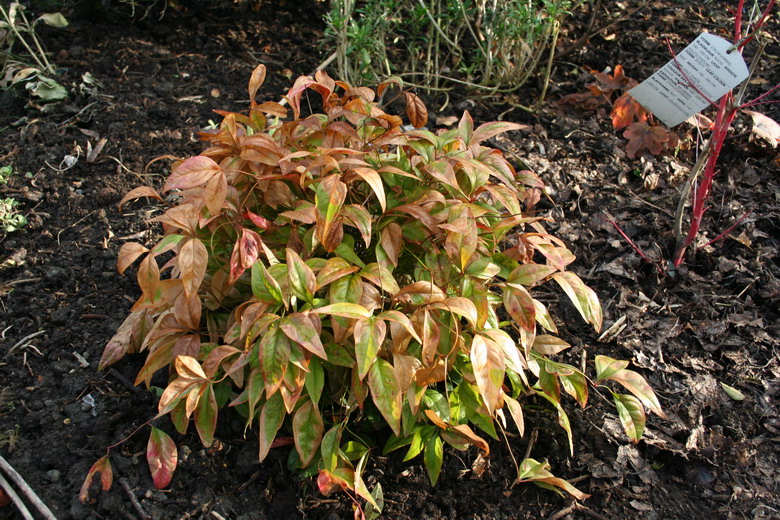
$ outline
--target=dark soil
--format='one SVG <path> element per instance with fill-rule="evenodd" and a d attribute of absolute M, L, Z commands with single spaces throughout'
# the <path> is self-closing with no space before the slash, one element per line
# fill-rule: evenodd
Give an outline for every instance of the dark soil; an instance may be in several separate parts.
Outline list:
<path fill-rule="evenodd" d="M 140 509 L 154 519 L 350 518 L 353 506 L 345 496 L 321 497 L 313 481 L 286 470 L 287 448 L 276 448 L 262 465 L 257 463 L 257 440 L 239 421 L 221 420 L 216 446 L 203 450 L 196 435 L 175 436 L 181 460 L 170 489 L 155 491 L 145 461 L 145 432 L 111 451 L 115 485 L 84 506 L 76 496 L 89 468 L 104 452 L 154 415 L 156 396 L 131 384 L 143 360 L 130 356 L 105 373 L 95 369 L 103 348 L 139 294 L 133 276 L 120 276 L 114 269 L 118 248 L 128 240 L 151 242 L 159 229 L 146 221 L 157 209 L 136 202 L 121 215 L 116 205 L 127 191 L 141 184 L 160 185 L 168 160 L 147 164 L 162 155 L 185 157 L 203 149 L 195 134 L 216 118 L 211 109 L 242 110 L 247 104 L 246 82 L 257 62 L 265 62 L 270 72 L 262 96 L 277 101 L 297 75 L 311 73 L 328 53 L 320 49 L 323 3 L 270 1 L 260 10 L 168 12 L 161 22 L 153 14 L 135 22 L 124 14 L 85 10 L 73 14 L 69 30 L 45 32 L 45 41 L 72 92 L 69 100 L 44 115 L 4 93 L 0 127 L 0 166 L 12 165 L 19 174 L 0 188 L 0 196 L 18 198 L 29 225 L 0 239 L 0 452 L 60 519 L 142 518 Z M 547 208 L 557 222 L 549 227 L 579 256 L 575 267 L 603 301 L 606 328 L 623 318 L 627 327 L 604 343 L 561 301 L 554 311 L 568 323 L 562 336 L 574 346 L 563 358 L 575 364 L 599 354 L 631 360 L 654 387 L 669 418 L 649 416 L 646 437 L 637 447 L 627 442 L 609 401 L 594 396 L 584 411 L 569 403 L 576 457 L 569 457 L 565 437 L 549 410 L 528 411 L 527 429 L 538 434 L 529 454 L 539 460 L 548 459 L 556 476 L 565 477 L 593 496 L 580 505 L 531 485 L 511 485 L 517 476 L 511 457 L 521 459 L 532 435 L 493 443 L 488 467 L 480 476 L 471 471 L 476 452 L 448 452 L 439 485 L 431 488 L 421 462 L 376 456 L 367 471 L 367 483 L 383 482 L 386 518 L 646 518 L 651 519 L 780 518 L 779 315 L 780 169 L 776 150 L 751 135 L 751 118 L 741 116 L 724 152 L 701 239 L 704 245 L 749 210 L 750 216 L 724 240 L 690 253 L 684 270 L 673 280 L 642 261 L 604 218 L 607 211 L 651 258 L 669 258 L 672 239 L 672 216 L 686 173 L 695 160 L 691 152 L 627 159 L 624 140 L 603 114 L 542 112 L 537 117 L 506 103 L 530 103 L 539 92 L 532 86 L 510 97 L 472 100 L 453 94 L 445 111 L 436 111 L 444 100 L 427 97 L 433 116 L 458 115 L 465 107 L 481 122 L 504 117 L 533 127 L 493 142 L 542 176 L 556 205 Z M 654 0 L 573 50 L 554 70 L 552 100 L 586 88 L 590 70 L 624 65 L 627 75 L 642 80 L 668 59 L 664 36 L 679 50 L 704 29 L 717 33 L 729 26 L 724 3 Z M 780 80 L 776 62 L 780 47 L 772 39 L 748 95 L 757 94 Z M 579 37 L 589 14 L 583 13 L 564 29 L 562 49 Z M 625 14 L 633 2 L 606 3 L 611 14 Z M 738 389 L 746 398 L 736 401 L 722 390 L 721 382 Z M 0 508 L 0 519 L 16 518 L 13 506 Z M 780 121 L 777 104 L 760 109 Z M 83 77 L 88 72 L 100 85 L 87 85 Z M 105 138 L 101 152 L 88 155 Z M 678 132 L 696 134 L 684 124 Z"/>

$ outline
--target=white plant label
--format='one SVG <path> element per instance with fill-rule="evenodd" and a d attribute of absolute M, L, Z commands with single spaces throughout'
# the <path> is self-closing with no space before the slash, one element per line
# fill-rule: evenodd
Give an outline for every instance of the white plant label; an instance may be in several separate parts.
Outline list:
<path fill-rule="evenodd" d="M 734 49 L 729 41 L 709 33 L 702 33 L 680 53 L 647 79 L 628 92 L 632 97 L 668 127 L 673 127 L 700 112 L 709 105 L 709 100 L 716 101 L 746 79 L 749 73 L 741 53 Z"/>

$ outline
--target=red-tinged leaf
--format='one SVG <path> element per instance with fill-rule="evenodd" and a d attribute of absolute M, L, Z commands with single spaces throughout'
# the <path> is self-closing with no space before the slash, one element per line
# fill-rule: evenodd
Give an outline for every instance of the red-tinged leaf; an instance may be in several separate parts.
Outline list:
<path fill-rule="evenodd" d="M 396 295 L 399 293 L 400 289 L 394 277 L 387 267 L 386 267 L 375 262 L 367 265 L 360 272 L 361 276 L 369 281 L 381 290 L 390 294 L 391 295 Z"/>
<path fill-rule="evenodd" d="M 428 120 L 428 111 L 421 99 L 417 95 L 410 92 L 405 92 L 406 102 L 407 103 L 406 112 L 410 122 L 415 128 L 421 128 L 425 126 Z"/>
<path fill-rule="evenodd" d="M 298 119 L 300 115 L 300 102 L 303 91 L 316 82 L 313 78 L 306 76 L 300 76 L 295 82 L 288 92 L 286 97 L 293 109 L 293 115 L 294 119 Z"/>
<path fill-rule="evenodd" d="M 580 313 L 584 320 L 592 325 L 597 333 L 600 331 L 603 319 L 601 307 L 598 297 L 592 289 L 586 286 L 582 280 L 575 274 L 569 271 L 551 275 L 558 283 Z"/>
<path fill-rule="evenodd" d="M 322 288 L 344 277 L 354 273 L 360 270 L 360 268 L 352 265 L 344 259 L 339 257 L 334 257 L 327 260 L 324 266 L 317 274 L 317 290 Z"/>
<path fill-rule="evenodd" d="M 523 357 L 515 341 L 505 331 L 498 329 L 488 329 L 480 332 L 480 335 L 484 336 L 487 341 L 492 341 L 501 349 L 504 354 L 506 366 L 521 376 L 525 380 L 524 372 L 527 368 L 527 363 Z"/>
<path fill-rule="evenodd" d="M 288 268 L 288 279 L 291 290 L 296 297 L 307 302 L 311 302 L 316 288 L 316 278 L 314 272 L 307 266 L 296 252 L 288 248 L 286 250 L 286 260 Z"/>
<path fill-rule="evenodd" d="M 299 313 L 300 314 L 291 314 L 281 321 L 280 327 L 284 334 L 292 340 L 300 345 L 305 349 L 323 359 L 327 360 L 327 355 L 324 350 L 320 337 L 321 327 L 315 327 L 312 318 L 317 318 L 319 324 L 318 317 Z"/>
<path fill-rule="evenodd" d="M 524 434 L 524 416 L 523 412 L 522 407 L 519 402 L 510 396 L 504 396 L 505 403 L 518 429 L 521 438 Z"/>
<path fill-rule="evenodd" d="M 249 99 L 253 106 L 255 106 L 255 100 L 257 92 L 264 82 L 266 75 L 266 68 L 264 64 L 259 64 L 252 72 L 248 86 Z"/>
<path fill-rule="evenodd" d="M 319 491 L 325 496 L 329 496 L 333 492 L 353 489 L 354 473 L 347 468 L 339 468 L 343 475 L 339 475 L 326 469 L 321 469 L 318 474 L 317 483 Z M 346 478 L 345 471 L 350 473 L 352 478 Z"/>
<path fill-rule="evenodd" d="M 318 314 L 323 314 L 355 319 L 362 319 L 369 318 L 373 315 L 366 308 L 358 304 L 346 302 L 339 302 L 315 309 L 310 312 Z"/>
<path fill-rule="evenodd" d="M 270 305 L 279 305 L 284 304 L 286 308 L 288 302 L 284 299 L 284 294 L 277 280 L 272 276 L 261 262 L 257 261 L 252 265 L 251 272 L 251 287 L 253 296 L 260 301 Z"/>
<path fill-rule="evenodd" d="M 573 373 L 567 374 L 559 374 L 560 383 L 565 392 L 574 397 L 578 404 L 583 408 L 587 405 L 588 397 L 588 387 L 586 378 L 580 371 L 573 371 Z"/>
<path fill-rule="evenodd" d="M 202 364 L 202 368 L 205 374 L 209 378 L 213 378 L 222 364 L 231 357 L 240 355 L 243 351 L 230 345 L 220 345 L 209 352 Z M 227 365 L 222 369 L 227 370 Z"/>
<path fill-rule="evenodd" d="M 280 104 L 275 102 L 265 102 L 258 104 L 255 108 L 255 110 L 278 117 L 282 118 L 286 118 L 288 113 L 287 108 Z"/>
<path fill-rule="evenodd" d="M 481 336 L 477 335 L 473 338 L 470 353 L 471 363 L 478 388 L 491 417 L 496 410 L 501 408 L 503 395 L 502 388 L 505 372 L 505 360 L 503 352 L 492 342 L 488 342 Z"/>
<path fill-rule="evenodd" d="M 583 500 L 591 496 L 582 492 L 565 480 L 555 477 L 549 470 L 549 464 L 546 462 L 539 462 L 529 458 L 522 461 L 520 465 L 518 476 L 516 483 L 533 482 L 537 482 L 560 488 L 579 500 Z"/>
<path fill-rule="evenodd" d="M 274 394 L 282 383 L 290 360 L 291 352 L 291 348 L 288 337 L 282 333 L 281 329 L 277 327 L 264 335 L 258 344 L 258 349 L 259 363 L 265 386 L 266 395 L 270 395 Z"/>
<path fill-rule="evenodd" d="M 120 249 L 117 261 L 117 271 L 122 275 L 128 267 L 139 257 L 143 254 L 149 251 L 146 247 L 140 244 L 132 242 L 124 243 Z"/>
<path fill-rule="evenodd" d="M 532 348 L 532 350 L 546 356 L 551 356 L 571 347 L 571 345 L 557 337 L 550 335 L 543 334 L 535 336 Z"/>
<path fill-rule="evenodd" d="M 474 126 L 473 119 L 468 111 L 464 111 L 463 115 L 459 122 L 458 127 L 458 135 L 460 139 L 464 142 L 465 147 L 469 147 L 472 143 L 472 138 L 474 130 Z"/>
<path fill-rule="evenodd" d="M 170 436 L 162 430 L 152 426 L 147 448 L 146 455 L 155 488 L 160 489 L 166 488 L 170 483 L 176 468 L 178 459 L 178 454 L 176 445 Z"/>
<path fill-rule="evenodd" d="M 205 276 L 208 262 L 208 251 L 202 241 L 196 238 L 193 238 L 186 241 L 180 248 L 177 259 L 180 275 L 185 296 L 188 298 L 196 294 Z"/>
<path fill-rule="evenodd" d="M 619 371 L 627 368 L 630 362 L 623 360 L 616 360 L 607 356 L 601 355 L 596 355 L 595 358 L 596 380 L 596 384 L 605 379 L 609 379 L 614 374 Z"/>
<path fill-rule="evenodd" d="M 438 301 L 442 301 L 446 299 L 446 294 L 437 286 L 431 282 L 427 281 L 418 281 L 406 286 L 396 293 L 393 298 L 394 301 L 414 306 L 419 306 Z"/>
<path fill-rule="evenodd" d="M 258 233 L 247 228 L 243 228 L 239 244 L 240 255 L 242 267 L 249 269 L 258 261 L 260 247 L 262 243 L 262 240 Z"/>
<path fill-rule="evenodd" d="M 615 381 L 621 384 L 642 402 L 642 404 L 660 417 L 664 418 L 666 417 L 654 392 L 645 379 L 641 375 L 634 371 L 623 369 L 615 372 L 607 378 Z"/>
<path fill-rule="evenodd" d="M 510 316 L 524 329 L 530 332 L 535 332 L 535 323 L 536 309 L 533 303 L 533 299 L 523 285 L 512 284 L 508 284 L 503 292 L 503 302 L 506 309 Z"/>
<path fill-rule="evenodd" d="M 392 365 L 384 359 L 378 358 L 371 366 L 368 375 L 368 385 L 371 391 L 372 400 L 397 437 L 401 435 L 401 421 L 402 407 L 401 392 L 399 383 Z"/>
<path fill-rule="evenodd" d="M 363 207 L 356 205 L 350 205 L 342 207 L 340 214 L 346 219 L 347 223 L 358 229 L 367 248 L 371 244 L 372 221 L 371 214 Z"/>
<path fill-rule="evenodd" d="M 158 406 L 158 418 L 164 415 L 179 407 L 183 407 L 177 413 L 184 416 L 182 417 L 188 421 L 192 411 L 186 408 L 186 402 L 181 400 L 189 398 L 189 393 L 196 392 L 204 383 L 198 381 L 180 378 L 178 378 L 168 384 L 161 397 Z"/>
<path fill-rule="evenodd" d="M 142 186 L 134 189 L 127 193 L 118 204 L 118 210 L 121 212 L 124 206 L 128 201 L 137 199 L 143 197 L 148 197 L 153 198 L 162 202 L 163 198 L 152 188 L 147 186 Z"/>
<path fill-rule="evenodd" d="M 79 498 L 82 503 L 86 503 L 89 499 L 89 491 L 96 473 L 100 473 L 101 487 L 103 491 L 107 491 L 110 489 L 113 482 L 113 474 L 111 464 L 107 454 L 96 461 L 90 469 L 80 490 Z"/>
<path fill-rule="evenodd" d="M 150 325 L 146 310 L 145 311 L 131 312 L 106 345 L 99 362 L 98 369 L 102 370 L 123 358 L 125 354 L 131 351 L 133 338 L 138 336 L 138 333 L 148 329 Z"/>
<path fill-rule="evenodd" d="M 629 395 L 612 393 L 621 423 L 628 437 L 632 443 L 637 444 L 641 438 L 645 429 L 646 419 L 645 413 L 641 403 L 636 397 Z"/>
<path fill-rule="evenodd" d="M 267 456 L 271 448 L 277 433 L 284 420 L 285 414 L 284 402 L 281 394 L 277 392 L 267 399 L 260 414 L 259 425 L 259 461 L 262 462 Z"/>
<path fill-rule="evenodd" d="M 160 273 L 158 264 L 152 254 L 147 254 L 139 265 L 137 275 L 137 280 L 140 288 L 146 297 L 155 302 L 159 296 L 160 285 Z"/>
<path fill-rule="evenodd" d="M 208 180 L 204 189 L 204 203 L 211 216 L 218 215 L 227 197 L 228 191 L 228 186 L 227 179 L 223 172 L 214 176 Z"/>
<path fill-rule="evenodd" d="M 138 373 L 134 384 L 137 385 L 144 382 L 148 388 L 155 373 L 162 368 L 168 366 L 175 357 L 173 350 L 174 346 L 181 335 L 175 335 L 155 345 L 155 349 L 151 350 L 143 366 Z"/>
<path fill-rule="evenodd" d="M 263 230 L 268 230 L 273 226 L 272 222 L 267 219 L 248 210 L 244 210 L 243 216 L 251 221 L 254 225 Z"/>
<path fill-rule="evenodd" d="M 419 317 L 418 321 L 419 327 L 422 331 L 422 347 L 421 360 L 426 367 L 430 367 L 434 362 L 438 351 L 441 338 L 441 334 L 439 325 L 434 318 L 428 309 L 423 309 L 421 313 L 416 313 Z"/>
<path fill-rule="evenodd" d="M 528 125 L 523 125 L 515 123 L 499 121 L 500 122 L 490 122 L 479 126 L 474 132 L 471 140 L 471 144 L 476 144 L 491 138 L 499 134 L 509 131 L 526 129 Z"/>
<path fill-rule="evenodd" d="M 418 343 L 422 343 L 421 339 L 418 335 L 410 319 L 404 314 L 399 311 L 389 310 L 378 315 L 377 318 L 387 321 L 397 323 L 403 327 Z"/>
<path fill-rule="evenodd" d="M 214 440 L 214 433 L 216 429 L 218 414 L 218 409 L 213 384 L 206 384 L 194 412 L 194 419 L 195 425 L 203 446 L 210 447 Z"/>
<path fill-rule="evenodd" d="M 386 325 L 383 321 L 370 318 L 356 322 L 354 330 L 355 352 L 357 363 L 358 375 L 361 380 L 363 380 L 371 367 L 376 361 L 386 335 Z"/>
<path fill-rule="evenodd" d="M 377 171 L 369 168 L 355 168 L 353 171 L 365 181 L 370 186 L 377 198 L 383 213 L 386 211 L 386 197 L 383 183 L 381 178 Z"/>
<path fill-rule="evenodd" d="M 638 152 L 646 149 L 654 155 L 660 154 L 663 150 L 667 148 L 672 141 L 669 131 L 660 126 L 650 126 L 645 122 L 636 122 L 629 126 L 623 133 L 623 137 L 629 140 L 626 146 L 626 153 L 629 158 L 635 158 Z"/>
<path fill-rule="evenodd" d="M 466 319 L 472 327 L 476 328 L 477 326 L 478 315 L 477 308 L 471 300 L 463 297 L 450 297 L 445 300 L 440 302 L 435 302 L 430 305 L 429 309 L 441 309 L 458 315 Z"/>
<path fill-rule="evenodd" d="M 628 126 L 635 122 L 642 122 L 646 121 L 648 116 L 646 110 L 627 92 L 618 98 L 615 102 L 611 113 L 612 123 L 615 130 L 619 130 Z"/>
<path fill-rule="evenodd" d="M 531 287 L 535 285 L 546 278 L 557 270 L 556 268 L 548 265 L 536 264 L 522 264 L 511 272 L 507 280 L 508 283 L 518 284 L 527 287 Z"/>
<path fill-rule="evenodd" d="M 300 458 L 302 467 L 307 467 L 313 460 L 319 448 L 323 433 L 324 428 L 323 421 L 318 408 L 312 401 L 307 399 L 302 406 L 298 409 L 293 418 L 292 425 L 296 450 Z"/>
<path fill-rule="evenodd" d="M 214 176 L 218 174 L 222 174 L 222 169 L 214 160 L 205 156 L 201 155 L 189 158 L 181 163 L 173 169 L 171 174 L 167 180 L 164 187 L 163 192 L 167 192 L 173 189 L 187 189 L 201 186 Z"/>

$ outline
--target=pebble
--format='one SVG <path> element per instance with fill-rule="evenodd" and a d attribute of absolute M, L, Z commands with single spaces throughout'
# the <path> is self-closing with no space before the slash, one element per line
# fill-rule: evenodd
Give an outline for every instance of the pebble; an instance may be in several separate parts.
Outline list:
<path fill-rule="evenodd" d="M 61 475 L 60 471 L 56 470 L 57 469 L 53 469 L 48 471 L 47 470 L 46 477 L 50 482 L 55 483 L 59 481 Z"/>
<path fill-rule="evenodd" d="M 53 266 L 49 266 L 44 274 L 44 280 L 45 284 L 49 287 L 58 287 L 64 284 L 69 278 L 69 274 L 66 270 L 59 267 Z"/>

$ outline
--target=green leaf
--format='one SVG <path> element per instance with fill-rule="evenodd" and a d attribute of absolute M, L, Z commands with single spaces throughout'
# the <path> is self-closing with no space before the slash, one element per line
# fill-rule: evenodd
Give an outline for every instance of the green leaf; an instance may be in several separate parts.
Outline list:
<path fill-rule="evenodd" d="M 332 472 L 335 471 L 338 466 L 339 460 L 339 454 L 342 431 L 342 424 L 336 424 L 327 431 L 324 435 L 321 442 L 320 449 L 324 468 Z"/>
<path fill-rule="evenodd" d="M 347 260 L 353 264 L 361 267 L 361 268 L 365 267 L 365 263 L 360 258 L 354 251 L 354 239 L 351 235 L 345 234 L 340 245 L 338 245 L 334 251 L 338 256 Z"/>
<path fill-rule="evenodd" d="M 355 319 L 365 318 L 369 318 L 373 315 L 363 306 L 357 303 L 339 302 L 317 308 L 312 311 L 317 314 L 323 314 Z"/>
<path fill-rule="evenodd" d="M 59 12 L 53 13 L 47 13 L 42 15 L 32 23 L 36 24 L 39 21 L 43 21 L 47 25 L 57 28 L 66 28 L 69 24 L 66 18 Z"/>
<path fill-rule="evenodd" d="M 251 272 L 251 287 L 254 297 L 260 301 L 274 305 L 278 305 L 285 304 L 281 288 L 277 281 L 273 278 L 263 264 L 259 260 L 252 265 Z"/>
<path fill-rule="evenodd" d="M 323 433 L 323 421 L 318 409 L 311 400 L 306 400 L 294 415 L 292 424 L 295 446 L 301 461 L 302 467 L 306 467 L 311 463 L 319 448 Z"/>
<path fill-rule="evenodd" d="M 305 385 L 307 392 L 314 403 L 319 403 L 324 385 L 325 377 L 325 373 L 319 358 L 314 357 L 310 360 L 308 368 L 309 370 L 305 380 Z"/>
<path fill-rule="evenodd" d="M 296 252 L 291 249 L 286 248 L 288 271 L 288 279 L 291 290 L 295 296 L 309 303 L 312 303 L 314 293 L 316 289 L 316 278 L 312 270 L 307 266 Z"/>
<path fill-rule="evenodd" d="M 543 280 L 557 270 L 556 268 L 551 266 L 538 264 L 522 264 L 512 271 L 507 280 L 507 282 L 521 285 L 528 287 L 532 286 Z"/>
<path fill-rule="evenodd" d="M 629 364 L 629 362 L 624 360 L 616 360 L 607 356 L 601 355 L 595 356 L 596 380 L 597 385 L 602 379 L 608 379 L 617 372 L 626 368 Z"/>
<path fill-rule="evenodd" d="M 285 415 L 285 411 L 284 402 L 280 392 L 277 392 L 268 398 L 261 411 L 259 423 L 259 461 L 262 462 L 266 457 L 275 438 L 276 434 L 283 422 Z"/>
<path fill-rule="evenodd" d="M 565 480 L 555 477 L 549 470 L 549 464 L 545 462 L 539 462 L 533 459 L 529 458 L 521 462 L 516 483 L 532 482 L 539 484 L 545 484 L 562 489 L 574 497 L 579 500 L 583 500 L 591 496 L 582 492 Z"/>
<path fill-rule="evenodd" d="M 401 390 L 395 372 L 392 365 L 383 359 L 379 358 L 372 364 L 368 374 L 368 381 L 373 402 L 395 434 L 400 436 L 401 430 Z"/>
<path fill-rule="evenodd" d="M 374 502 L 369 501 L 366 506 L 364 514 L 367 520 L 376 520 L 381 515 L 384 505 L 383 489 L 380 482 L 377 482 L 375 487 L 371 494 Z"/>
<path fill-rule="evenodd" d="M 202 443 L 205 447 L 209 447 L 213 442 L 217 421 L 218 411 L 215 394 L 213 388 L 213 384 L 206 384 L 194 413 L 194 420 L 196 428 Z"/>
<path fill-rule="evenodd" d="M 642 436 L 645 428 L 646 418 L 644 410 L 640 401 L 632 395 L 618 394 L 612 393 L 622 426 L 632 443 L 637 444 Z"/>
<path fill-rule="evenodd" d="M 280 326 L 285 335 L 305 349 L 325 360 L 328 360 L 318 332 L 307 315 L 303 313 L 298 313 L 289 315 L 281 321 Z"/>
<path fill-rule="evenodd" d="M 737 401 L 741 401 L 745 399 L 745 395 L 741 392 L 735 388 L 726 384 L 721 382 L 721 385 L 725 393 L 732 399 Z"/>
<path fill-rule="evenodd" d="M 288 339 L 279 327 L 276 327 L 264 335 L 258 343 L 258 348 L 259 366 L 264 380 L 266 396 L 274 394 L 282 383 L 290 359 L 291 351 L 290 344 Z"/>
<path fill-rule="evenodd" d="M 621 384 L 635 396 L 648 408 L 660 417 L 664 418 L 666 417 L 654 392 L 645 379 L 639 373 L 626 369 L 622 369 L 612 374 L 608 379 L 613 380 Z"/>
<path fill-rule="evenodd" d="M 372 318 L 359 321 L 355 324 L 354 334 L 355 346 L 355 353 L 357 361 L 358 375 L 361 380 L 365 377 L 371 367 L 376 361 L 383 342 L 386 335 L 386 325 L 383 321 Z"/>
<path fill-rule="evenodd" d="M 539 391 L 535 391 L 537 395 L 540 395 L 554 405 L 558 413 L 558 422 L 567 434 L 567 437 L 570 450 L 570 456 L 574 456 L 572 431 L 568 416 L 558 400 L 544 392 Z"/>
<path fill-rule="evenodd" d="M 425 446 L 424 453 L 424 464 L 428 474 L 432 486 L 435 485 L 439 477 L 443 461 L 443 443 L 439 435 L 433 435 L 428 441 Z"/>
<path fill-rule="evenodd" d="M 600 331 L 603 320 L 601 306 L 598 298 L 595 292 L 584 284 L 582 280 L 574 273 L 568 271 L 551 275 L 558 283 L 580 313 L 584 320 L 592 325 L 597 333 Z"/>
<path fill-rule="evenodd" d="M 381 507 L 376 501 L 374 497 L 369 491 L 362 478 L 363 471 L 368 455 L 367 450 L 361 458 L 354 472 L 354 484 L 355 492 L 361 497 L 367 501 L 369 505 L 374 507 L 377 510 L 381 511 Z"/>
<path fill-rule="evenodd" d="M 259 368 L 251 370 L 247 383 L 247 398 L 249 413 L 247 419 L 248 424 L 254 420 L 256 408 L 263 395 L 265 384 L 263 373 Z"/>

